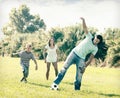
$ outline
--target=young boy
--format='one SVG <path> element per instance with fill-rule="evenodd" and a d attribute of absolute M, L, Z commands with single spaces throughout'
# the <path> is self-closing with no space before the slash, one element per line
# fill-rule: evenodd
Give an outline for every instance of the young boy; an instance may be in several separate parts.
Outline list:
<path fill-rule="evenodd" d="M 23 80 L 26 84 L 27 80 L 26 78 L 28 77 L 29 71 L 29 63 L 31 59 L 33 60 L 36 66 L 35 65 L 35 70 L 39 69 L 38 68 L 37 61 L 36 61 L 34 56 L 32 52 L 31 51 L 31 44 L 27 44 L 26 47 L 26 49 L 25 50 L 18 53 L 13 53 L 13 55 L 19 55 L 20 57 L 20 63 L 22 67 L 23 75 L 23 77 L 20 81 L 22 82 Z"/>

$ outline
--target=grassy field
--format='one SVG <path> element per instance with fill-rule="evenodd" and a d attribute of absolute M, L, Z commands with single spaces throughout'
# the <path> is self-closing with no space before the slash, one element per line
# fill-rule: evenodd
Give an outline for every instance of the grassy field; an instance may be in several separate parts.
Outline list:
<path fill-rule="evenodd" d="M 63 80 L 59 86 L 60 90 L 58 91 L 56 91 L 50 90 L 50 86 L 54 79 L 55 79 L 54 70 L 52 66 L 51 67 L 49 80 L 46 80 L 45 76 L 46 68 L 46 63 L 45 65 L 44 61 L 38 60 L 39 69 L 36 72 L 35 70 L 33 61 L 29 62 L 31 63 L 30 67 L 30 71 L 28 79 L 28 83 L 21 83 L 20 80 L 22 76 L 21 68 L 19 64 L 19 58 L 15 58 L 5 57 L 4 58 L 0 57 L 0 98 L 120 98 L 120 69 L 108 68 L 104 68 L 88 67 L 85 72 L 83 77 L 81 89 L 80 91 L 74 91 L 74 87 L 73 84 L 75 77 L 75 67 L 73 64 L 67 72 Z M 59 65 L 59 69 L 62 67 L 63 63 L 64 62 L 60 62 Z"/>

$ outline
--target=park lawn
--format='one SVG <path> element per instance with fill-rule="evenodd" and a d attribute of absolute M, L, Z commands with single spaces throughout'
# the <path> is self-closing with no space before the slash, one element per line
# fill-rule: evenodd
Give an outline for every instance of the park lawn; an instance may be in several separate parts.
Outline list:
<path fill-rule="evenodd" d="M 37 60 L 39 68 L 36 72 L 35 67 L 35 66 L 32 60 L 31 60 L 30 64 L 31 63 L 29 72 L 28 83 L 21 83 L 20 80 L 22 77 L 22 71 L 19 62 L 19 58 L 1 57 L 0 58 L 0 98 L 120 98 L 120 69 L 111 68 L 107 68 L 91 67 L 89 66 L 86 70 L 83 77 L 82 82 L 81 90 L 79 91 L 75 91 L 74 89 L 74 85 L 73 85 L 75 77 L 75 72 L 76 70 L 74 65 L 73 64 L 67 72 L 63 80 L 59 86 L 60 90 L 58 91 L 56 91 L 50 90 L 50 86 L 55 78 L 54 71 L 53 67 L 51 65 L 49 80 L 46 80 L 45 75 L 46 69 L 46 65 L 43 60 Z M 58 63 L 59 67 L 59 71 L 63 65 L 63 62 L 60 62 Z"/>

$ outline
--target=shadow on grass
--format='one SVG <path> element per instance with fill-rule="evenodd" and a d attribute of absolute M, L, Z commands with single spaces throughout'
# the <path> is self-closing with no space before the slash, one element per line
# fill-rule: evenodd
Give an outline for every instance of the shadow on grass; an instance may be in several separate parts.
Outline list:
<path fill-rule="evenodd" d="M 74 82 L 62 82 L 62 83 L 70 85 L 74 85 Z M 89 87 L 87 86 L 89 85 L 82 84 L 80 85 L 85 86 Z"/>
<path fill-rule="evenodd" d="M 119 97 L 120 98 L 120 95 L 116 94 L 109 94 L 97 93 L 100 95 L 112 97 Z"/>
<path fill-rule="evenodd" d="M 74 83 L 70 82 L 63 82 L 61 83 L 72 85 L 74 85 Z"/>
<path fill-rule="evenodd" d="M 40 84 L 30 82 L 26 82 L 31 85 L 39 86 L 47 88 L 51 86 Z"/>
<path fill-rule="evenodd" d="M 83 91 L 84 93 L 93 94 L 97 94 L 102 96 L 111 97 L 119 97 L 120 98 L 120 94 L 112 94 L 114 93 L 109 94 L 101 93 L 91 91 L 87 92 L 89 91 Z"/>

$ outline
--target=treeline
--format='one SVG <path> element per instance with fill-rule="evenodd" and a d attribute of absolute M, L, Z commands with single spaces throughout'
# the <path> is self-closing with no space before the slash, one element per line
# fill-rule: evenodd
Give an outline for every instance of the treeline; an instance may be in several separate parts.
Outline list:
<path fill-rule="evenodd" d="M 58 52 L 59 61 L 65 60 L 67 56 L 70 52 L 79 42 L 85 38 L 83 30 L 81 24 L 77 24 L 69 26 L 63 28 L 57 27 L 51 28 L 51 30 L 47 31 L 46 30 L 46 25 L 43 19 L 41 19 L 39 15 L 31 15 L 30 13 L 30 9 L 25 5 L 21 5 L 18 9 L 14 8 L 11 11 L 9 17 L 10 17 L 9 22 L 2 28 L 3 34 L 4 32 L 5 37 L 0 43 L 0 54 L 2 55 L 6 54 L 10 56 L 12 56 L 12 53 L 17 52 L 18 52 L 24 49 L 26 43 L 30 42 L 31 44 L 32 42 L 32 50 L 37 58 L 39 59 L 43 59 L 43 53 L 45 45 L 47 44 L 50 37 L 54 37 L 55 41 L 58 46 L 59 51 Z M 97 53 L 95 61 L 96 66 L 100 66 L 101 64 L 105 64 L 101 66 L 105 66 L 113 67 L 111 66 L 118 67 L 120 66 L 120 39 L 119 37 L 120 33 L 120 29 L 116 28 L 106 28 L 102 34 L 104 38 L 104 44 L 107 49 L 106 51 L 102 50 L 102 49 Z M 98 32 L 97 28 L 91 27 L 89 27 L 89 31 L 94 35 Z"/>

